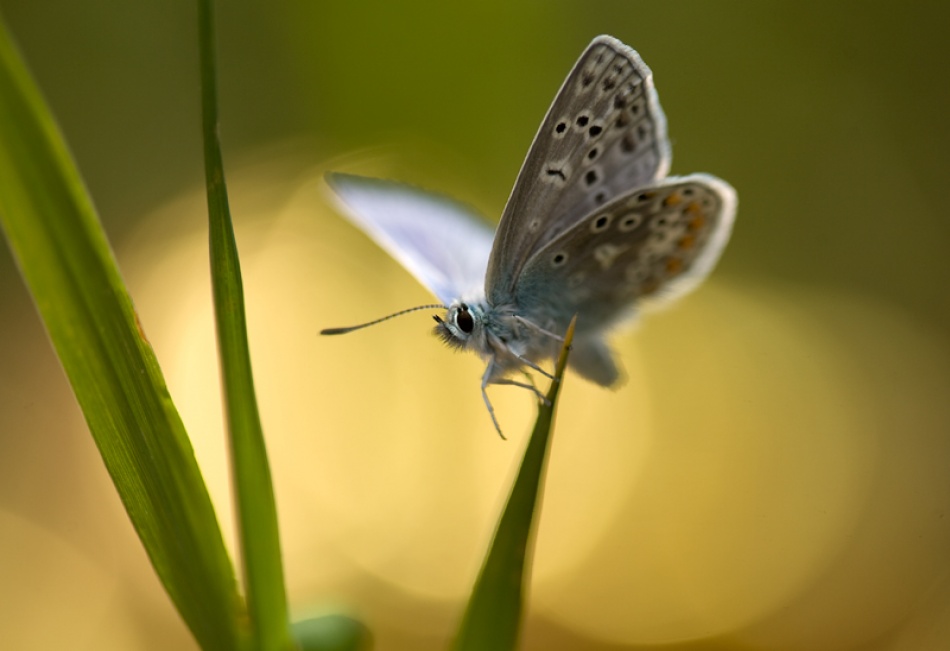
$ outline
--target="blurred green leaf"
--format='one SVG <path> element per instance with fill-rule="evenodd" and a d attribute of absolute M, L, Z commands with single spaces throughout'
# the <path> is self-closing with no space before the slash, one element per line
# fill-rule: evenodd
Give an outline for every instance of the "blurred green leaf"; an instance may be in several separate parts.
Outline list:
<path fill-rule="evenodd" d="M 256 650 L 275 651 L 292 648 L 284 582 L 276 508 L 271 477 L 255 393 L 249 353 L 242 281 L 238 253 L 229 208 L 218 131 L 214 39 L 213 0 L 198 0 L 204 152 L 209 216 L 210 248 L 213 292 L 236 500 L 248 612 Z"/>
<path fill-rule="evenodd" d="M 371 648 L 373 639 L 371 633 L 367 627 L 359 621 L 344 615 L 335 614 L 305 619 L 294 623 L 292 629 L 294 637 L 302 651 L 363 651 Z"/>
<path fill-rule="evenodd" d="M 540 406 L 538 419 L 533 430 L 519 471 L 484 564 L 477 579 L 452 648 L 456 651 L 508 651 L 516 648 L 523 609 L 523 593 L 528 555 L 532 539 L 532 526 L 539 503 L 550 435 L 554 421 L 557 397 L 560 389 L 574 332 L 575 320 L 572 320 L 565 336 L 565 341 L 555 367 L 555 378 L 547 394 L 548 404 Z"/>
<path fill-rule="evenodd" d="M 134 526 L 162 583 L 203 649 L 234 649 L 242 647 L 242 607 L 233 572 L 210 500 L 182 422 L 170 398 L 155 356 L 142 331 L 93 206 L 53 119 L 10 39 L 5 26 L 0 22 L 0 223 L 69 379 L 98 448 Z"/>

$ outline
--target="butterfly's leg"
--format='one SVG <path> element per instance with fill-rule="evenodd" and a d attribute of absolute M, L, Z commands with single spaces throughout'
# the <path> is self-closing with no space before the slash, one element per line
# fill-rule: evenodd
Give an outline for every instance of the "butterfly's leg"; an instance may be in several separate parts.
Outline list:
<path fill-rule="evenodd" d="M 523 369 L 522 368 L 522 373 L 525 377 L 533 390 L 535 394 L 537 394 L 545 406 L 550 406 L 550 402 L 537 388 L 532 375 Z"/>
<path fill-rule="evenodd" d="M 549 373 L 535 363 L 520 355 L 512 355 L 517 359 L 526 366 L 540 373 L 549 379 L 556 380 L 555 376 Z"/>
<path fill-rule="evenodd" d="M 535 394 L 543 404 L 550 407 L 550 402 L 545 395 L 532 384 L 528 384 L 508 379 L 500 379 L 493 382 L 491 384 L 508 385 L 515 386 L 527 389 Z"/>
<path fill-rule="evenodd" d="M 488 335 L 490 343 L 495 350 L 503 349 L 514 358 L 526 366 L 540 373 L 550 379 L 555 380 L 554 376 L 546 371 L 530 360 L 511 349 L 507 342 L 489 332 Z M 494 359 L 492 359 L 486 372 L 486 374 L 493 370 L 494 366 Z"/>
<path fill-rule="evenodd" d="M 563 343 L 564 337 L 555 334 L 518 315 L 514 315 L 514 319 L 523 325 L 539 333 L 554 339 L 559 342 Z"/>
<path fill-rule="evenodd" d="M 537 393 L 538 391 L 534 382 L 533 376 L 525 370 L 521 368 L 521 372 L 535 391 Z"/>
<path fill-rule="evenodd" d="M 507 440 L 502 432 L 486 390 L 489 383 L 491 383 L 490 379 L 494 365 L 494 360 L 492 359 L 488 364 L 482 378 L 481 389 L 482 395 L 492 421 L 499 435 L 503 440 Z"/>

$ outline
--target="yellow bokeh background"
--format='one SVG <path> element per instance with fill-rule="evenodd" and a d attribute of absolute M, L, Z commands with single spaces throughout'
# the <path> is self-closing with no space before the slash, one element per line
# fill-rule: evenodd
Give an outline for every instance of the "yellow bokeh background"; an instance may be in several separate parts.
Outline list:
<path fill-rule="evenodd" d="M 950 48 L 940 36 L 950 12 L 928 6 L 713 3 L 531 3 L 450 10 L 419 3 L 342 7 L 291 1 L 270 7 L 219 6 L 224 154 L 245 280 L 254 369 L 276 489 L 288 586 L 294 615 L 346 611 L 369 624 L 379 649 L 445 649 L 507 494 L 535 412 L 531 398 L 515 388 L 490 389 L 509 442 L 496 437 L 479 394 L 480 361 L 438 345 L 425 312 L 340 338 L 320 338 L 320 328 L 359 322 L 432 299 L 409 275 L 333 211 L 321 175 L 331 168 L 407 180 L 462 198 L 496 219 L 541 115 L 577 54 L 596 33 L 610 32 L 637 48 L 654 71 L 674 142 L 674 172 L 709 171 L 733 182 L 741 197 L 735 235 L 711 280 L 675 306 L 650 311 L 613 341 L 628 379 L 617 391 L 602 390 L 569 373 L 561 398 L 538 530 L 523 649 L 905 650 L 950 648 L 950 301 L 942 282 L 950 276 L 949 227 L 941 202 L 947 170 Z M 0 5 L 65 131 L 98 204 L 144 326 L 189 431 L 230 548 L 235 549 L 211 307 L 201 170 L 193 18 L 188 4 L 123 9 L 91 2 L 80 17 L 10 0 Z M 0 648 L 192 649 L 196 646 L 161 589 L 122 509 L 6 249 L 0 268 Z"/>

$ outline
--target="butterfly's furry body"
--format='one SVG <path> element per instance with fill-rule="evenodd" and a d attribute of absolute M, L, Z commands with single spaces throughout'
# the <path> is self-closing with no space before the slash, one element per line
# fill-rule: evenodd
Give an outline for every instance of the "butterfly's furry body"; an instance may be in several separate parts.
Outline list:
<path fill-rule="evenodd" d="M 553 315 L 557 312 L 556 305 L 547 310 L 535 308 L 530 319 L 520 314 L 513 302 L 494 307 L 483 299 L 470 298 L 465 301 L 456 301 L 448 308 L 445 318 L 437 317 L 434 331 L 450 348 L 473 351 L 488 363 L 484 379 L 490 385 L 528 366 L 550 377 L 539 364 L 555 360 L 564 338 L 558 333 L 565 332 L 572 315 Z M 582 327 L 583 320 L 579 320 L 570 361 L 571 368 L 586 378 L 603 386 L 610 386 L 616 383 L 620 374 L 603 339 L 603 324 L 593 331 Z"/>

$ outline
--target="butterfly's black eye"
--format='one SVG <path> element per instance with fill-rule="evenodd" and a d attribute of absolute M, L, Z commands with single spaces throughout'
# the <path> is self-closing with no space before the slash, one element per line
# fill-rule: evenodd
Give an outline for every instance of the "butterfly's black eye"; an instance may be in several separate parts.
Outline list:
<path fill-rule="evenodd" d="M 464 303 L 456 314 L 455 320 L 456 324 L 462 332 L 469 334 L 473 331 L 474 325 L 474 320 Z"/>

